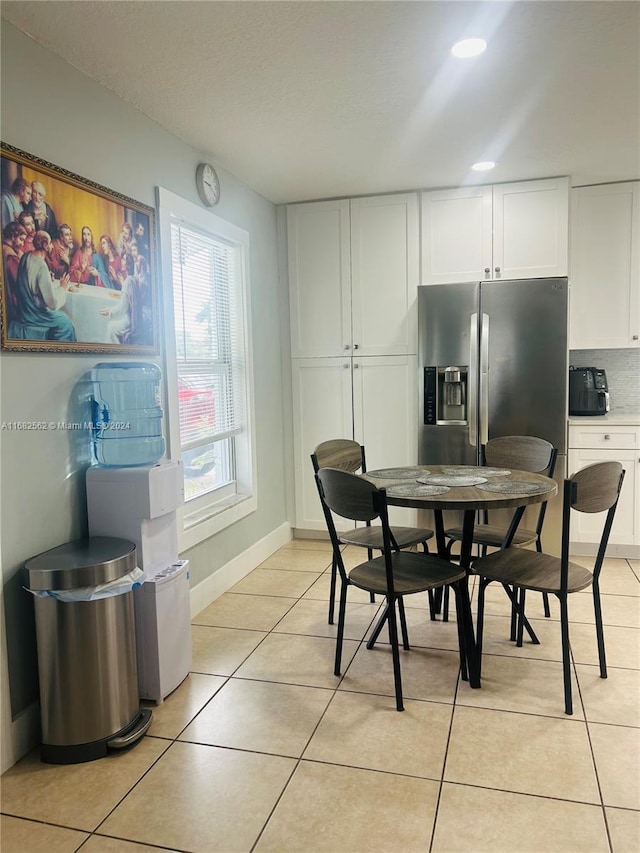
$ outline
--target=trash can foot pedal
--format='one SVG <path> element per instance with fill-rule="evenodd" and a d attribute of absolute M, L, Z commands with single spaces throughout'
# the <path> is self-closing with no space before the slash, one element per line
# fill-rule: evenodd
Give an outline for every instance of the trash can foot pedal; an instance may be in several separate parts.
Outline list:
<path fill-rule="evenodd" d="M 152 719 L 152 712 L 148 709 L 141 709 L 138 716 L 134 721 L 129 729 L 116 737 L 107 741 L 107 747 L 111 749 L 123 749 L 131 745 L 143 736 L 150 726 Z"/>

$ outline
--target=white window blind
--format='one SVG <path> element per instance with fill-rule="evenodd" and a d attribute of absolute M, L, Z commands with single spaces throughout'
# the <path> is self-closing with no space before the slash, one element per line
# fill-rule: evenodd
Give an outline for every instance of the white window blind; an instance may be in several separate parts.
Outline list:
<path fill-rule="evenodd" d="M 172 220 L 171 226 L 173 287 L 180 424 L 180 442 L 183 451 L 236 435 L 241 430 L 244 417 L 244 345 L 238 305 L 237 267 L 241 260 L 238 247 L 177 220 Z"/>

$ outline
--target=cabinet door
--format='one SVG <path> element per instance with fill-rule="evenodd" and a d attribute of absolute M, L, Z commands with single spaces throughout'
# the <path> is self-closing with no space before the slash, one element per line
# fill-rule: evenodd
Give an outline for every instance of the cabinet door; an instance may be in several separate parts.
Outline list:
<path fill-rule="evenodd" d="M 606 348 L 622 348 L 640 345 L 640 181 L 614 184 L 582 187 L 572 190 L 572 230 L 570 324 L 570 348 L 575 349 Z"/>
<path fill-rule="evenodd" d="M 353 358 L 354 439 L 365 446 L 368 470 L 417 464 L 417 401 L 418 397 L 417 360 L 415 356 L 403 357 L 381 357 Z M 392 507 L 390 511 L 390 519 L 394 524 L 416 525 L 416 510 Z"/>
<path fill-rule="evenodd" d="M 603 461 L 617 461 L 622 463 L 626 473 L 609 541 L 611 545 L 621 545 L 628 546 L 640 544 L 640 538 L 637 519 L 640 497 L 639 493 L 640 465 L 638 461 L 638 450 L 569 449 L 569 469 L 572 473 L 588 465 Z M 576 542 L 597 543 L 601 535 L 606 513 L 595 514 L 574 512 L 571 523 L 571 539 Z"/>
<path fill-rule="evenodd" d="M 417 352 L 416 313 L 417 288 L 419 281 L 419 244 L 417 194 L 402 194 L 351 200 L 351 261 L 352 327 L 354 356 L 387 355 L 403 355 Z"/>
<path fill-rule="evenodd" d="M 316 446 L 324 440 L 353 437 L 352 406 L 351 358 L 341 358 L 293 359 L 292 364 L 292 387 L 294 442 L 295 524 L 296 529 L 327 530 L 315 484 L 310 456 Z"/>
<path fill-rule="evenodd" d="M 292 205 L 287 208 L 287 226 L 292 357 L 309 357 L 340 356 L 351 342 L 349 200 Z"/>
<path fill-rule="evenodd" d="M 422 193 L 422 283 L 427 284 L 444 284 L 469 281 L 478 281 L 491 278 L 492 262 L 492 191 L 490 185 L 453 190 L 426 192 Z"/>
<path fill-rule="evenodd" d="M 553 179 L 498 185 L 493 185 L 493 279 L 511 279 L 566 276 L 568 269 L 568 178 Z"/>

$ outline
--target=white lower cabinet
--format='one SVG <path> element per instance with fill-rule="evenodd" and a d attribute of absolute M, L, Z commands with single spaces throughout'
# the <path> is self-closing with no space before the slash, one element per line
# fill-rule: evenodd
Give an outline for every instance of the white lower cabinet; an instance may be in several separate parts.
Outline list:
<path fill-rule="evenodd" d="M 379 356 L 381 357 L 292 359 L 294 443 L 295 525 L 296 531 L 327 531 L 319 501 L 310 456 L 316 446 L 323 441 L 336 438 L 354 439 L 365 446 L 367 469 L 417 464 L 417 360 L 415 356 Z M 416 523 L 415 510 L 390 508 L 391 523 L 412 525 Z"/>
<path fill-rule="evenodd" d="M 609 541 L 608 555 L 635 558 L 640 557 L 640 427 L 634 426 L 609 425 L 605 427 L 593 425 L 578 426 L 569 425 L 569 438 L 568 465 L 570 474 L 596 462 L 617 461 L 621 463 L 626 473 Z M 575 513 L 572 519 L 572 552 L 576 554 L 593 554 L 601 534 L 605 514 Z"/>

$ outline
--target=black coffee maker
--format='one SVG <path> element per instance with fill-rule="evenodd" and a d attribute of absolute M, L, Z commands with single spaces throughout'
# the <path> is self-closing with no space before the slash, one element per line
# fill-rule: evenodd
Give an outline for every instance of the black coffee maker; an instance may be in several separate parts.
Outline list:
<path fill-rule="evenodd" d="M 569 416 L 582 416 L 605 415 L 609 410 L 609 397 L 607 380 L 605 370 L 592 367 L 579 367 L 569 366 Z"/>

